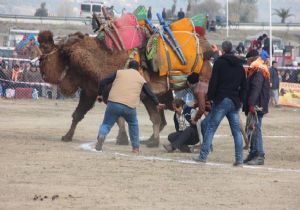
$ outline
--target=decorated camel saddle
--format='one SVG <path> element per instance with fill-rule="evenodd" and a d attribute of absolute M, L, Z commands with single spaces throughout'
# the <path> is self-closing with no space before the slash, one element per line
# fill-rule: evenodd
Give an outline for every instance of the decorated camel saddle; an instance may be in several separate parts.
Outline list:
<path fill-rule="evenodd" d="M 100 39 L 104 39 L 106 47 L 112 51 L 117 50 L 128 50 L 140 47 L 145 40 L 145 37 L 143 32 L 139 26 L 136 18 L 133 14 L 129 13 L 123 15 L 119 18 L 115 19 L 107 13 L 105 6 L 102 8 L 103 16 L 92 15 L 94 19 L 97 23 L 96 29 L 100 32 L 98 36 Z"/>
<path fill-rule="evenodd" d="M 187 76 L 193 72 L 200 73 L 203 64 L 204 52 L 210 50 L 210 45 L 204 37 L 205 31 L 206 19 L 199 15 L 192 18 L 184 18 L 170 24 L 165 21 L 158 13 L 157 15 L 161 26 L 154 25 L 151 21 L 146 18 L 144 7 L 139 7 L 133 14 L 129 13 L 122 15 L 119 19 L 114 19 L 108 15 L 104 7 L 102 7 L 104 17 L 100 17 L 94 16 L 98 26 L 96 30 L 99 30 L 98 38 L 104 41 L 108 49 L 113 50 L 125 50 L 129 52 L 131 58 L 139 60 L 142 63 L 146 63 L 147 67 L 161 76 L 168 76 L 171 89 L 180 89 L 185 88 Z"/>
<path fill-rule="evenodd" d="M 153 35 L 150 38 L 147 43 L 146 51 L 147 59 L 151 64 L 153 71 L 158 72 L 160 76 L 168 76 L 171 89 L 181 89 L 185 86 L 187 77 L 190 73 L 194 72 L 199 73 L 202 69 L 204 54 L 207 50 L 210 50 L 210 46 L 206 39 L 204 38 L 205 30 L 198 26 L 198 30 L 196 31 L 192 20 L 188 18 L 184 18 L 169 25 L 162 18 L 159 14 L 157 14 L 162 30 L 154 25 L 150 21 L 146 19 L 146 25 L 148 25 Z"/>

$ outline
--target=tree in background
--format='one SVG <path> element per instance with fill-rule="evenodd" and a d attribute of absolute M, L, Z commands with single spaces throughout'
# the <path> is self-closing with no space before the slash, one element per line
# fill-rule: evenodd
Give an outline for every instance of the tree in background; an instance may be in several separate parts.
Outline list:
<path fill-rule="evenodd" d="M 41 2 L 40 8 L 37 9 L 34 15 L 35 16 L 42 17 L 46 17 L 48 16 L 48 12 L 46 8 L 46 4 L 44 1 L 42 4 Z"/>
<path fill-rule="evenodd" d="M 245 22 L 243 23 L 253 22 L 255 21 L 258 15 L 257 0 L 235 0 L 229 3 L 229 20 L 232 22 Z"/>
<path fill-rule="evenodd" d="M 173 0 L 173 4 L 171 8 L 172 9 L 167 9 L 166 12 L 168 20 L 169 19 L 175 18 L 176 17 L 175 13 L 176 9 L 176 6 L 177 0 Z"/>
<path fill-rule="evenodd" d="M 274 9 L 275 13 L 272 14 L 275 15 L 279 17 L 280 19 L 281 17 L 281 23 L 285 23 L 285 22 L 288 17 L 295 16 L 294 14 L 290 13 L 290 8 L 288 9 L 280 8 L 282 9 Z"/>
<path fill-rule="evenodd" d="M 222 5 L 215 0 L 205 0 L 201 3 L 198 3 L 198 1 L 193 0 L 195 1 L 188 1 L 188 8 L 187 15 L 190 17 L 200 13 L 207 14 L 213 19 L 216 18 L 214 17 L 221 14 L 221 12 L 220 11 L 222 7 Z"/>

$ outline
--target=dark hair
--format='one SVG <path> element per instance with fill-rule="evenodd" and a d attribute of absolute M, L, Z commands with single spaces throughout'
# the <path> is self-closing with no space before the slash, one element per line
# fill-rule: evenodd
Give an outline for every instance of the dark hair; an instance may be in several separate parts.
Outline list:
<path fill-rule="evenodd" d="M 278 62 L 276 61 L 272 61 L 272 65 L 276 64 Z"/>
<path fill-rule="evenodd" d="M 232 43 L 229 41 L 224 41 L 222 44 L 222 50 L 226 53 L 231 53 L 232 49 Z"/>
<path fill-rule="evenodd" d="M 185 103 L 182 99 L 178 98 L 175 98 L 172 102 L 172 104 L 174 104 L 176 108 L 182 107 Z"/>
<path fill-rule="evenodd" d="M 199 74 L 194 72 L 192 73 L 187 77 L 187 81 L 191 84 L 196 84 L 199 80 Z"/>
<path fill-rule="evenodd" d="M 135 60 L 133 60 L 129 62 L 128 67 L 128 68 L 138 70 L 139 68 L 139 63 Z"/>

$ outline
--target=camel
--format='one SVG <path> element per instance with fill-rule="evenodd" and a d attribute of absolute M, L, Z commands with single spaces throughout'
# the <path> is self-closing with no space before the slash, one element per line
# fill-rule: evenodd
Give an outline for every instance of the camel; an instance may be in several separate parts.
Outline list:
<path fill-rule="evenodd" d="M 42 76 L 45 82 L 57 85 L 63 94 L 68 96 L 73 94 L 80 88 L 81 90 L 79 102 L 77 107 L 72 115 L 72 122 L 70 128 L 66 134 L 62 137 L 62 141 L 72 141 L 73 136 L 77 125 L 84 117 L 87 112 L 94 106 L 97 95 L 98 82 L 112 73 L 120 69 L 123 69 L 125 64 L 128 59 L 128 54 L 124 51 L 117 51 L 111 52 L 106 47 L 99 39 L 82 34 L 78 32 L 70 35 L 66 38 L 62 40 L 57 44 L 54 43 L 52 32 L 48 31 L 39 32 L 38 39 L 42 54 L 40 57 L 40 67 Z M 148 69 L 143 69 L 142 73 L 154 93 L 158 96 L 160 103 L 164 103 L 168 109 L 172 109 L 172 102 L 173 96 L 172 91 L 168 89 L 167 78 L 159 76 L 159 74 Z M 159 133 L 167 124 L 163 110 L 158 112 L 155 105 L 146 96 L 142 95 L 141 100 L 145 106 L 148 113 L 153 124 L 153 134 L 146 142 L 148 147 L 157 147 L 159 144 Z M 125 128 L 125 123 L 123 119 L 119 119 L 117 123 L 119 127 L 117 139 L 117 144 L 129 144 Z M 202 69 L 207 69 L 211 70 L 211 65 L 207 59 L 203 63 Z M 103 93 L 105 103 L 107 99 L 110 87 Z"/>

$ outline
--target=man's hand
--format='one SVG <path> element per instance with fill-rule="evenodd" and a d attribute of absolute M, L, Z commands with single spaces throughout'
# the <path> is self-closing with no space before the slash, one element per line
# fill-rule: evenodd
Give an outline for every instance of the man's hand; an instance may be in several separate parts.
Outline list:
<path fill-rule="evenodd" d="M 162 110 L 166 108 L 166 105 L 165 104 L 161 104 L 159 103 L 156 107 L 158 111 Z"/>
<path fill-rule="evenodd" d="M 97 98 L 96 98 L 99 103 L 101 103 L 103 101 L 103 97 L 99 95 L 98 94 Z"/>
<path fill-rule="evenodd" d="M 206 111 L 210 112 L 212 107 L 211 101 L 205 101 L 205 111 Z"/>

